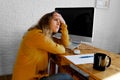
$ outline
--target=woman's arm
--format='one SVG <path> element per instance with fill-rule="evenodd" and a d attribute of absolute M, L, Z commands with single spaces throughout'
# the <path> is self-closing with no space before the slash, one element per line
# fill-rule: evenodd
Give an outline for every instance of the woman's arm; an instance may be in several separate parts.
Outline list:
<path fill-rule="evenodd" d="M 56 43 L 61 44 L 65 47 L 69 46 L 70 42 L 68 31 L 67 29 L 67 25 L 66 24 L 62 24 L 61 27 L 61 32 L 62 36 L 61 34 L 61 39 L 59 39 L 55 37 L 53 37 L 53 39 Z"/>
<path fill-rule="evenodd" d="M 24 43 L 30 47 L 37 48 L 35 49 L 40 49 L 44 51 L 51 52 L 49 53 L 61 54 L 65 54 L 65 47 L 62 45 L 55 42 L 49 37 L 45 36 L 42 32 L 39 31 L 41 30 L 33 30 L 29 32 L 28 32 L 26 36 L 24 38 Z"/>
<path fill-rule="evenodd" d="M 55 38 L 55 41 L 61 44 L 65 47 L 67 47 L 70 43 L 70 41 L 67 27 L 66 23 L 62 16 L 58 13 L 53 14 L 58 17 L 60 21 L 61 25 L 60 24 L 61 31 L 61 35 L 62 33 L 61 39 L 57 41 Z"/>
<path fill-rule="evenodd" d="M 62 44 L 66 47 L 68 47 L 70 43 L 69 34 L 68 35 L 67 25 L 66 24 L 62 24 L 61 27 L 61 34 L 62 32 L 61 40 Z"/>

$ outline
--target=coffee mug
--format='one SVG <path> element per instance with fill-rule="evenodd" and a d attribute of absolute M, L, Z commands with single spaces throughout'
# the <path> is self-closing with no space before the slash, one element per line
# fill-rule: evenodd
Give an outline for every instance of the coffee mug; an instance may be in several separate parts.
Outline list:
<path fill-rule="evenodd" d="M 94 59 L 93 68 L 97 70 L 104 71 L 105 71 L 105 69 L 111 65 L 111 58 L 105 54 L 103 53 L 95 53 L 94 55 Z"/>

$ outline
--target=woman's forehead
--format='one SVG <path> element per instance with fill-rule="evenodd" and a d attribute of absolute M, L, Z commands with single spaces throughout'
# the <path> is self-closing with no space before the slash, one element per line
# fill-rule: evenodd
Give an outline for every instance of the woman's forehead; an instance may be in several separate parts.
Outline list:
<path fill-rule="evenodd" d="M 52 14 L 54 15 L 51 17 L 55 18 L 59 18 L 60 17 L 56 14 Z"/>

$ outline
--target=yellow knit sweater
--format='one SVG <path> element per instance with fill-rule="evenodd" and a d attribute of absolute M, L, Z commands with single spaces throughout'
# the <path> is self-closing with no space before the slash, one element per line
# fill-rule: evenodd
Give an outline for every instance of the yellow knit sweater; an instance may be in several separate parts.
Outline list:
<path fill-rule="evenodd" d="M 39 71 L 42 71 L 47 69 L 48 65 L 48 52 L 55 54 L 64 54 L 65 52 L 65 47 L 69 45 L 69 38 L 67 29 L 67 25 L 62 24 L 61 29 L 62 27 L 61 33 L 62 31 L 62 35 L 60 40 L 57 41 L 61 43 L 62 44 L 59 44 L 55 42 L 56 40 L 54 41 L 50 38 L 46 36 L 41 32 L 43 31 L 38 29 L 34 29 L 32 30 L 27 32 L 24 36 L 19 49 L 15 65 L 14 66 L 13 74 L 12 79 L 13 80 L 36 80 L 33 78 L 37 77 L 41 78 L 42 77 L 46 75 L 47 74 L 39 74 Z"/>

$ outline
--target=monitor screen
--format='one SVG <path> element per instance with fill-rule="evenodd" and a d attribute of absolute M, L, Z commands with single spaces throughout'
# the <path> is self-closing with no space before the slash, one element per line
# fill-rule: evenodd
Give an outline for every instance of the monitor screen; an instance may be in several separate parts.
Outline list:
<path fill-rule="evenodd" d="M 67 25 L 68 25 L 68 30 L 70 35 L 74 35 L 69 37 L 73 38 L 72 39 L 72 40 L 79 41 L 79 42 L 82 41 L 91 41 L 93 30 L 93 26 L 94 12 L 94 7 L 71 7 L 65 8 L 61 7 L 63 8 L 55 8 L 55 10 L 61 14 L 65 20 Z M 85 37 L 86 40 L 82 40 L 82 37 Z M 78 39 L 73 39 L 75 38 L 76 38 Z M 87 39 L 88 37 L 88 40 Z"/>

